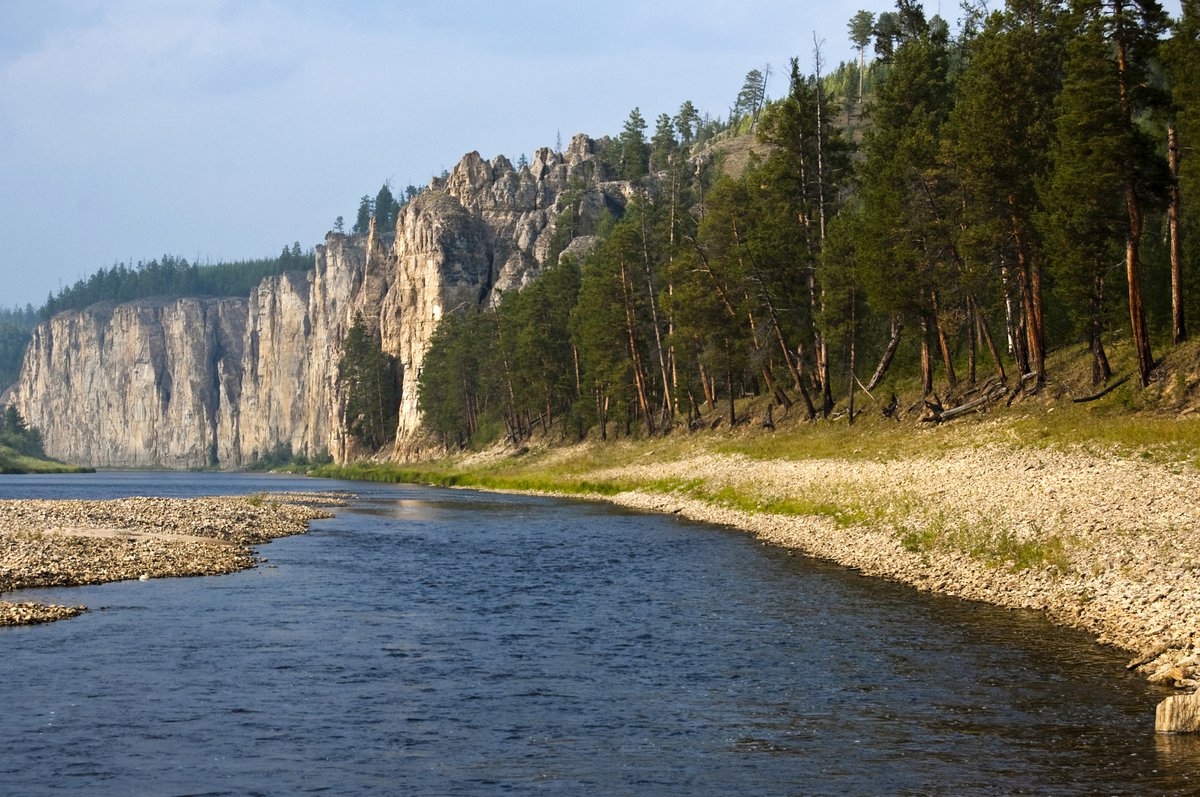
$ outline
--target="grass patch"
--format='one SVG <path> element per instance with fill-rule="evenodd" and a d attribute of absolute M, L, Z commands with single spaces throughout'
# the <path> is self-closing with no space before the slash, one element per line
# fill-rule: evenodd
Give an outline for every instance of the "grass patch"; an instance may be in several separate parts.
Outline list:
<path fill-rule="evenodd" d="M 527 475 L 463 471 L 436 468 L 424 469 L 406 467 L 384 463 L 354 463 L 343 466 L 331 465 L 310 470 L 310 476 L 391 483 L 415 484 L 444 487 L 455 487 L 579 494 L 584 495 L 612 495 L 635 488 L 629 485 L 612 480 L 594 480 L 531 474 Z"/>
<path fill-rule="evenodd" d="M 816 516 L 830 518 L 840 528 L 868 522 L 874 515 L 862 507 L 845 503 L 811 498 L 766 496 L 755 491 L 752 485 L 724 486 L 714 490 L 709 488 L 703 479 L 668 478 L 647 480 L 629 479 L 585 478 L 568 472 L 542 471 L 526 466 L 518 472 L 497 472 L 458 470 L 448 466 L 435 464 L 428 468 L 414 468 L 384 463 L 354 463 L 344 466 L 324 466 L 310 471 L 310 475 L 321 477 L 436 486 L 555 493 L 586 496 L 611 496 L 622 492 L 635 491 L 692 498 L 718 506 L 749 512 L 793 516 Z"/>
<path fill-rule="evenodd" d="M 1186 463 L 1200 468 L 1200 417 L 1140 413 L 1132 414 L 1115 405 L 1084 405 L 1068 404 L 1056 406 L 1053 412 L 1043 412 L 1037 415 L 1023 414 L 1013 419 L 1011 430 L 1015 443 L 1066 450 L 1079 449 L 1095 455 L 1116 455 L 1139 458 L 1163 464 Z"/>
<path fill-rule="evenodd" d="M 1005 567 L 1014 573 L 1030 569 L 1054 568 L 1064 573 L 1073 569 L 1068 542 L 1058 534 L 1018 535 L 1009 529 L 982 522 L 950 521 L 942 514 L 923 525 L 898 529 L 903 547 L 912 553 L 923 553 L 937 550 L 954 551 L 967 554 L 993 567 Z"/>
<path fill-rule="evenodd" d="M 861 524 L 869 519 L 869 514 L 859 507 L 828 501 L 804 497 L 765 496 L 744 485 L 734 486 L 724 486 L 714 491 L 698 486 L 682 491 L 687 495 L 712 504 L 751 513 L 771 514 L 798 517 L 825 517 L 831 519 L 840 528 Z"/>

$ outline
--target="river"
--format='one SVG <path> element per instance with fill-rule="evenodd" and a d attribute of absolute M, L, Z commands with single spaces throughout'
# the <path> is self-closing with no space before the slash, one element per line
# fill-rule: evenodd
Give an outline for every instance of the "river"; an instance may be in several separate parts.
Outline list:
<path fill-rule="evenodd" d="M 1200 794 L 1200 746 L 1195 738 L 1156 736 L 1152 708 L 1166 692 L 1123 670 L 1127 656 L 1037 616 L 926 594 L 767 547 L 740 532 L 592 503 L 442 489 L 225 474 L 103 473 L 89 475 L 0 477 L 0 497 L 100 498 L 133 495 L 189 496 L 282 490 L 349 489 L 359 497 L 306 534 L 261 545 L 259 568 L 219 577 L 131 582 L 3 596 L 91 606 L 89 614 L 50 625 L 0 630 L 0 667 L 4 673 L 0 754 L 0 793 L 16 795 L 387 795 L 769 795 Z"/>

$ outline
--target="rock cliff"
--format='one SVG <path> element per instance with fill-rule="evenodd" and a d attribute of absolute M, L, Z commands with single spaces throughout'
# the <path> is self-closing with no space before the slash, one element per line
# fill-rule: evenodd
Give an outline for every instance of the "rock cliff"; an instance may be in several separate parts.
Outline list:
<path fill-rule="evenodd" d="M 535 279 L 560 247 L 582 248 L 604 212 L 620 213 L 629 195 L 627 184 L 600 182 L 594 141 L 577 135 L 565 153 L 539 149 L 528 165 L 517 169 L 502 155 L 489 162 L 473 152 L 402 209 L 395 230 L 371 230 L 368 236 L 329 235 L 316 249 L 314 270 L 267 278 L 247 298 L 194 298 L 101 305 L 57 315 L 36 329 L 18 381 L 8 393 L 24 417 L 43 431 L 47 453 L 57 458 L 100 467 L 238 468 L 282 446 L 310 454 L 327 451 L 340 460 L 357 454 L 343 429 L 337 371 L 344 334 L 358 317 L 379 334 L 383 347 L 397 361 L 402 397 L 393 456 L 402 457 L 418 444 L 417 382 L 427 345 L 441 316 L 464 307 L 489 303 Z M 555 235 L 558 217 L 568 203 L 574 208 L 572 236 Z"/>

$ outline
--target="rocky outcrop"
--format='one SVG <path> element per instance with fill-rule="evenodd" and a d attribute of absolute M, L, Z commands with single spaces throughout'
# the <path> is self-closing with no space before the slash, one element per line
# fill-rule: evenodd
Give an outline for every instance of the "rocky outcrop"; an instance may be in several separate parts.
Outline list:
<path fill-rule="evenodd" d="M 1160 733 L 1193 733 L 1200 732 L 1200 693 L 1192 693 L 1185 695 L 1179 695 L 1166 698 L 1156 707 L 1156 731 Z"/>
<path fill-rule="evenodd" d="M 427 345 L 443 314 L 488 303 L 536 278 L 558 251 L 585 252 L 603 214 L 620 215 L 631 191 L 627 183 L 603 182 L 591 139 L 577 135 L 565 153 L 539 149 L 528 165 L 516 169 L 504 156 L 488 161 L 473 152 L 402 209 L 395 230 L 371 230 L 369 236 L 330 235 L 316 251 L 313 271 L 268 277 L 247 298 L 147 301 L 61 313 L 36 330 L 19 379 L 9 395 L 25 418 L 42 430 L 49 455 L 99 467 L 239 467 L 281 447 L 311 454 L 326 450 L 339 460 L 357 454 L 342 428 L 337 373 L 344 333 L 360 316 L 397 363 L 401 402 L 394 455 L 403 456 L 418 444 L 417 382 Z M 569 235 L 556 234 L 560 213 L 569 205 L 573 222 Z"/>
<path fill-rule="evenodd" d="M 219 418 L 223 400 L 238 392 L 247 302 L 237 299 L 183 299 L 169 302 L 95 306 L 84 312 L 60 314 L 35 330 L 13 398 L 24 418 L 42 430 L 46 451 L 57 458 L 104 467 L 200 467 L 216 462 Z"/>

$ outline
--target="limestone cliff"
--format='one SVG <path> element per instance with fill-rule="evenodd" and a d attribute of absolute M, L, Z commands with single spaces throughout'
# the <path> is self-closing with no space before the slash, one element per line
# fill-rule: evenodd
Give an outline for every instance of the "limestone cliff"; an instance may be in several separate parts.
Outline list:
<path fill-rule="evenodd" d="M 379 333 L 383 348 L 396 359 L 402 391 L 394 455 L 411 450 L 418 429 L 417 382 L 427 345 L 443 313 L 496 301 L 501 292 L 519 289 L 547 267 L 564 194 L 569 191 L 576 210 L 576 233 L 591 232 L 604 212 L 620 213 L 630 189 L 624 183 L 598 183 L 593 141 L 578 135 L 564 154 L 539 149 L 528 166 L 516 168 L 502 156 L 488 162 L 473 152 L 402 209 L 395 230 L 374 230 L 367 236 L 330 235 L 316 250 L 314 270 L 267 278 L 246 298 L 145 301 L 116 306 L 105 304 L 57 315 L 37 329 L 10 397 L 27 420 L 42 429 L 49 455 L 101 467 L 240 467 L 280 446 L 311 454 L 326 450 L 340 460 L 356 453 L 342 426 L 337 376 L 343 337 L 357 316 Z"/>
<path fill-rule="evenodd" d="M 215 461 L 220 409 L 240 387 L 241 350 L 246 321 L 245 301 L 236 299 L 209 300 L 187 299 L 170 302 L 96 306 L 83 313 L 63 313 L 36 329 L 13 398 L 24 417 L 42 430 L 47 452 L 56 457 L 103 467 L 163 466 L 168 467 L 203 466 Z"/>

